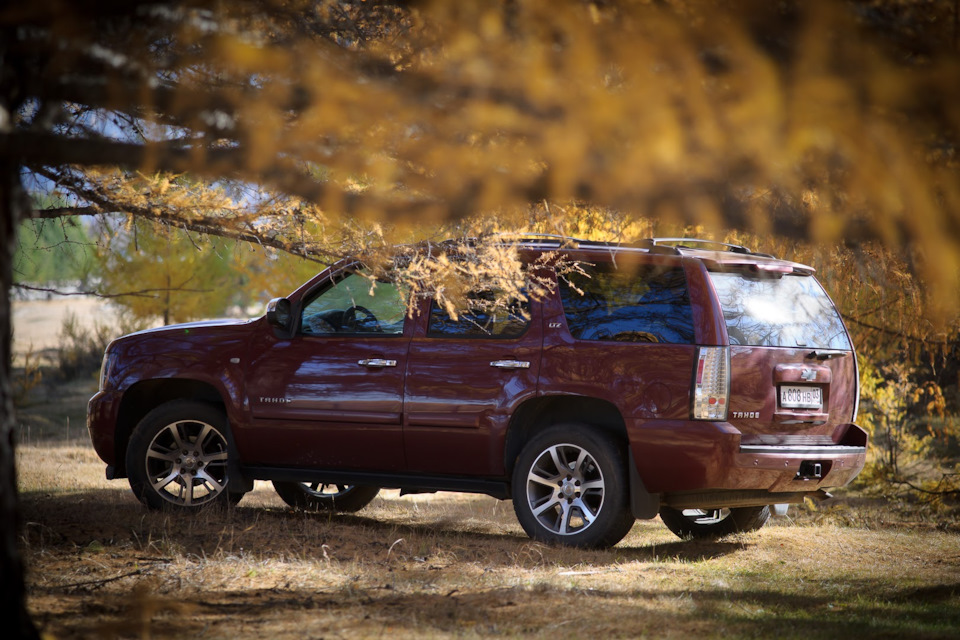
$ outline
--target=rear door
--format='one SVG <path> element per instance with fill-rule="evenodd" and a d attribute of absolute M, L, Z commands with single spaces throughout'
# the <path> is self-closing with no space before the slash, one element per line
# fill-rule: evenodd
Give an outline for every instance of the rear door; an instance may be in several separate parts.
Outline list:
<path fill-rule="evenodd" d="M 536 395 L 542 339 L 539 303 L 535 302 L 498 312 L 477 310 L 454 317 L 434 303 L 424 309 L 426 320 L 410 344 L 405 385 L 405 413 L 404 436 L 406 457 L 410 471 L 435 474 L 497 476 L 504 473 L 503 454 L 505 433 L 514 408 L 526 399 Z"/>

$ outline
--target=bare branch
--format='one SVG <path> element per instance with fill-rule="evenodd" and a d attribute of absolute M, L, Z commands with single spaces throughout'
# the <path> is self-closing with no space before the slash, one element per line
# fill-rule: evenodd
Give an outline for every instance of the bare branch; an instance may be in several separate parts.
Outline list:
<path fill-rule="evenodd" d="M 76 207 L 63 207 L 44 209 L 32 209 L 29 213 L 28 218 L 35 219 L 56 219 L 65 217 L 92 216 L 103 214 L 104 212 L 100 207 L 94 206 L 80 206 Z"/>
<path fill-rule="evenodd" d="M 847 314 L 843 314 L 844 321 L 861 327 L 868 330 L 899 338 L 908 342 L 916 343 L 924 345 L 938 346 L 942 347 L 951 345 L 953 342 L 946 340 L 934 340 L 913 336 L 901 331 L 879 326 L 862 321 L 857 318 Z"/>
<path fill-rule="evenodd" d="M 319 204 L 329 201 L 339 203 L 338 213 L 352 217 L 381 211 L 386 219 L 409 219 L 418 216 L 440 218 L 449 210 L 460 216 L 472 213 L 474 203 L 472 198 L 446 205 L 433 201 L 414 198 L 385 200 L 364 193 L 344 190 L 331 183 L 318 181 L 303 173 L 293 161 L 278 155 L 266 164 L 271 168 L 261 171 L 249 170 L 249 151 L 243 147 L 213 148 L 189 148 L 178 142 L 157 142 L 138 144 L 102 138 L 66 138 L 52 134 L 29 131 L 18 131 L 0 136 L 0 146 L 27 165 L 35 168 L 43 166 L 77 165 L 86 167 L 107 166 L 135 167 L 145 172 L 160 171 L 174 173 L 188 172 L 198 176 L 219 179 L 227 176 L 265 183 L 285 193 Z M 108 211 L 112 208 L 107 203 L 102 209 Z"/>
<path fill-rule="evenodd" d="M 160 297 L 154 294 L 173 292 L 204 293 L 209 293 L 211 289 L 189 289 L 180 287 L 164 288 L 155 288 L 109 294 L 91 290 L 79 291 L 65 291 L 54 288 L 38 287 L 15 282 L 12 287 L 19 290 L 32 291 L 50 294 L 60 296 L 80 296 L 95 297 L 103 299 L 107 299 L 127 297 Z"/>

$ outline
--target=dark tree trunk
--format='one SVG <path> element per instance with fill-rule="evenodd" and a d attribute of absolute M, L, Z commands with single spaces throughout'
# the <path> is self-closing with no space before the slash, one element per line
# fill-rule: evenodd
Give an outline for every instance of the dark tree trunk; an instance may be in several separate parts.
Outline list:
<path fill-rule="evenodd" d="M 29 205 L 20 177 L 19 163 L 9 159 L 0 165 L 0 286 L 2 298 L 0 305 L 0 400 L 2 404 L 0 411 L 0 622 L 5 636 L 20 639 L 38 639 L 39 635 L 30 618 L 26 605 L 24 566 L 18 547 L 20 524 L 15 462 L 15 421 L 12 396 L 11 363 L 12 322 L 9 296 L 12 283 L 12 262 L 18 224 Z M 0 29 L 0 134 L 10 129 L 19 101 L 17 90 L 22 69 L 15 69 L 9 53 L 2 43 L 10 41 Z"/>
<path fill-rule="evenodd" d="M 2 244 L 0 248 L 0 284 L 3 290 L 3 301 L 0 307 L 0 390 L 2 394 L 2 413 L 0 417 L 0 619 L 14 638 L 39 638 L 26 609 L 23 563 L 18 548 L 20 525 L 15 463 L 15 420 L 13 406 L 11 376 L 11 319 L 9 293 L 12 280 L 12 257 L 17 225 L 24 202 L 24 194 L 20 184 L 19 167 L 15 165 L 0 166 L 0 217 Z"/>

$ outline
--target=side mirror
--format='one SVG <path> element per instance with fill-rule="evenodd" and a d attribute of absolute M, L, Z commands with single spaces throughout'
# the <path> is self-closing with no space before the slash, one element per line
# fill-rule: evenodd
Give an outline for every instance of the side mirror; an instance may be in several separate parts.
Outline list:
<path fill-rule="evenodd" d="M 291 320 L 291 304 L 289 300 L 285 298 L 275 298 L 268 303 L 266 311 L 266 318 L 268 323 L 285 331 L 290 330 Z"/>

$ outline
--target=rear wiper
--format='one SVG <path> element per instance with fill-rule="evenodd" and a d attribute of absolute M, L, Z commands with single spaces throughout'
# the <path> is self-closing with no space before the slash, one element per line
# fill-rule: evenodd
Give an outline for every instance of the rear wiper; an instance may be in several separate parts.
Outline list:
<path fill-rule="evenodd" d="M 836 350 L 815 350 L 805 355 L 805 359 L 814 359 L 823 361 L 846 355 L 849 352 Z"/>

